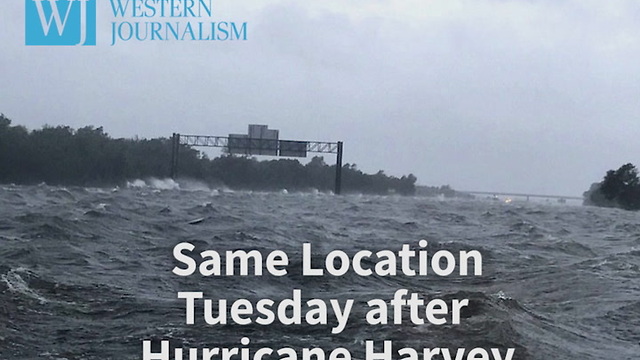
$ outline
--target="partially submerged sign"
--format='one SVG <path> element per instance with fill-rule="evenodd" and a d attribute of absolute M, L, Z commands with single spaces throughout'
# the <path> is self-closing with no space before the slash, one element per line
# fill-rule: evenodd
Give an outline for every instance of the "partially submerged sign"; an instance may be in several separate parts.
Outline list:
<path fill-rule="evenodd" d="M 269 129 L 267 125 L 260 125 L 252 124 L 248 126 L 248 134 L 229 134 L 228 152 L 231 154 L 258 155 L 278 156 L 278 146 L 279 130 Z"/>
<path fill-rule="evenodd" d="M 303 157 L 307 157 L 307 152 L 308 142 L 304 141 L 295 141 L 281 140 L 279 143 L 279 152 L 280 156 Z"/>

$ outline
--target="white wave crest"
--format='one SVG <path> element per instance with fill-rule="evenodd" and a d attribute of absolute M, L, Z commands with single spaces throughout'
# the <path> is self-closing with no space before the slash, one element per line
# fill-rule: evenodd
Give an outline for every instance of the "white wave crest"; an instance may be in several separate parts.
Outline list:
<path fill-rule="evenodd" d="M 26 281 L 20 276 L 20 273 L 30 273 L 27 269 L 20 267 L 21 268 L 11 269 L 7 274 L 3 274 L 0 278 L 7 286 L 8 290 L 15 293 L 24 295 L 30 298 L 34 299 L 38 301 L 42 304 L 49 302 L 49 300 L 39 294 L 34 290 L 30 288 Z"/>
<path fill-rule="evenodd" d="M 177 181 L 173 179 L 169 178 L 160 179 L 156 178 L 150 178 L 146 179 L 137 179 L 127 182 L 127 188 L 140 189 L 163 190 L 201 191 L 210 192 L 211 188 L 205 183 L 201 181 L 192 179 L 182 178 Z"/>
<path fill-rule="evenodd" d="M 174 180 L 169 178 L 164 179 L 150 178 L 145 180 L 139 179 L 127 182 L 127 188 L 144 189 L 169 190 L 180 190 L 180 184 Z"/>

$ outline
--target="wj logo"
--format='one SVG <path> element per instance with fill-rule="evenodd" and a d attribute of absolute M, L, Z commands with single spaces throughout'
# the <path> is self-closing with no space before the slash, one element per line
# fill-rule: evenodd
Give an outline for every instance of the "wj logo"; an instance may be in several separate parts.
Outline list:
<path fill-rule="evenodd" d="M 25 45 L 73 45 L 96 46 L 96 0 L 25 0 Z"/>

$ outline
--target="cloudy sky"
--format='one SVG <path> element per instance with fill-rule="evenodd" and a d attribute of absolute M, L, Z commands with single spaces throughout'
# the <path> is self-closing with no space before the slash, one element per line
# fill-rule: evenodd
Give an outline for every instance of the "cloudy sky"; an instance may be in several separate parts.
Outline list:
<path fill-rule="evenodd" d="M 280 130 L 281 138 L 345 142 L 345 162 L 371 173 L 383 169 L 390 175 L 416 174 L 421 185 L 449 184 L 456 189 L 579 195 L 608 170 L 629 162 L 640 163 L 640 2 L 635 0 L 363 0 L 284 1 L 274 0 L 213 0 L 213 18 L 205 21 L 247 22 L 248 41 L 204 42 L 130 42 L 110 46 L 112 14 L 108 0 L 98 0 L 98 45 L 94 47 L 25 47 L 25 0 L 7 0 L 0 11 L 0 111 L 17 123 L 32 129 L 45 125 L 102 126 L 114 137 L 167 137 L 173 132 L 222 135 L 243 132 L 249 123 L 265 124 Z"/>

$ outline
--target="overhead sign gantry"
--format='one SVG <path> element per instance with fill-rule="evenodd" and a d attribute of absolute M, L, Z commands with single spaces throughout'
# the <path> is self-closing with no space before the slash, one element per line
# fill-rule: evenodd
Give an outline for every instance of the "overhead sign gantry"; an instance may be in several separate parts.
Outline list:
<path fill-rule="evenodd" d="M 178 174 L 178 157 L 180 145 L 199 147 L 213 147 L 226 148 L 229 154 L 256 155 L 261 155 L 285 157 L 306 157 L 308 153 L 336 153 L 336 169 L 334 193 L 341 194 L 341 183 L 343 142 L 330 142 L 287 140 L 279 140 L 279 131 L 270 129 L 265 125 L 249 125 L 249 130 L 247 134 L 231 134 L 227 136 L 195 135 L 188 135 L 173 133 L 172 140 L 171 173 L 171 177 L 175 179 Z"/>

